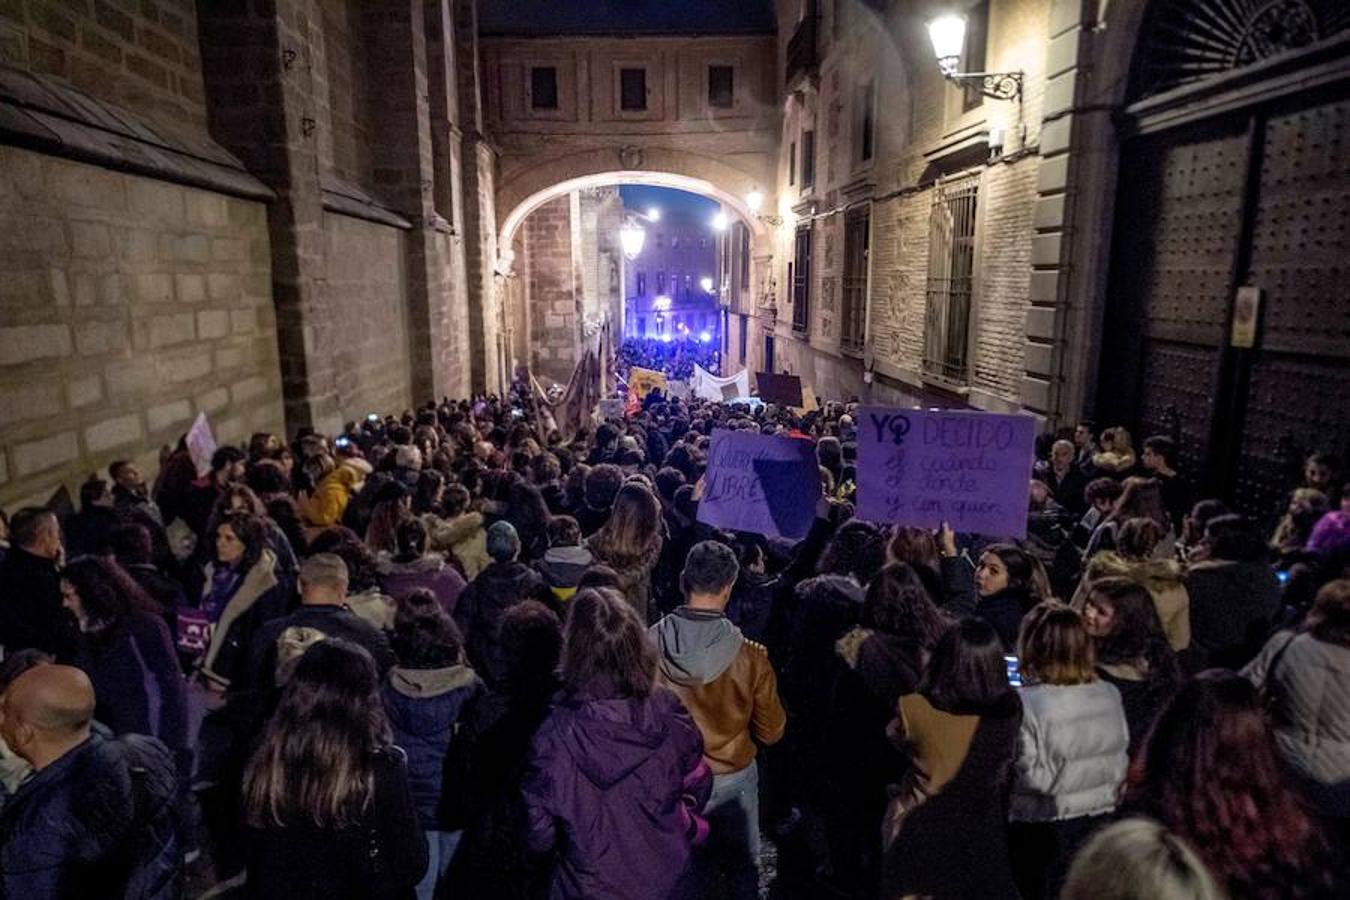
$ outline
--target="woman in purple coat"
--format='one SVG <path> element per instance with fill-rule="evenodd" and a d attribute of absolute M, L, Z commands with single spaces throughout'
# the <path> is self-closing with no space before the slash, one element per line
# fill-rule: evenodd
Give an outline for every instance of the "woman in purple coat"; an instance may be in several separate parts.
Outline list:
<path fill-rule="evenodd" d="M 691 842 L 699 839 L 707 826 L 697 817 L 711 790 L 712 775 L 702 757 L 703 741 L 696 726 L 675 694 L 654 684 L 657 659 L 638 615 L 620 592 L 603 588 L 583 590 L 571 600 L 561 664 L 565 685 L 554 708 L 534 737 L 523 786 L 531 851 L 555 856 L 548 895 L 551 900 L 661 900 L 683 896 Z"/>

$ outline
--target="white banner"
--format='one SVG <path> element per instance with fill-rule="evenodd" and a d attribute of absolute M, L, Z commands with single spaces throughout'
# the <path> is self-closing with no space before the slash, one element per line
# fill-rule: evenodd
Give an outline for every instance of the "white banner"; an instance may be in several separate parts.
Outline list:
<path fill-rule="evenodd" d="M 736 398 L 750 396 L 749 373 L 744 369 L 734 375 L 727 377 L 716 377 L 695 363 L 693 375 L 690 379 L 690 388 L 696 397 L 716 402 L 727 402 Z"/>

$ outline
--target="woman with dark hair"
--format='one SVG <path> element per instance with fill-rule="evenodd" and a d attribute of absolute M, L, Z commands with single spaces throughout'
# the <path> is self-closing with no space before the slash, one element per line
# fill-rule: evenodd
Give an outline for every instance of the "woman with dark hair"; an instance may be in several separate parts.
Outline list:
<path fill-rule="evenodd" d="M 1006 798 L 1022 715 L 1021 704 L 1008 682 L 1000 637 L 986 620 L 967 616 L 946 628 L 934 647 L 927 670 L 916 691 L 900 698 L 888 735 L 911 759 L 909 774 L 886 812 L 882 897 L 925 895 L 943 898 L 1016 898 L 1006 835 Z"/>
<path fill-rule="evenodd" d="M 420 516 L 431 514 L 439 515 L 442 511 L 442 505 L 445 486 L 445 477 L 440 472 L 433 469 L 427 469 L 420 473 L 413 495 L 412 510 L 415 515 Z"/>
<path fill-rule="evenodd" d="M 1227 515 L 1211 519 L 1187 569 L 1187 587 L 1189 595 L 1192 643 L 1181 659 L 1191 673 L 1215 666 L 1239 669 L 1252 659 L 1265 643 L 1281 607 L 1280 587 L 1268 560 L 1268 549 L 1254 523 L 1239 515 Z"/>
<path fill-rule="evenodd" d="M 1202 542 L 1206 526 L 1211 519 L 1232 513 L 1222 501 L 1215 499 L 1207 499 L 1196 502 L 1183 518 L 1182 532 L 1177 543 L 1177 557 L 1184 562 L 1188 561 L 1193 550 Z"/>
<path fill-rule="evenodd" d="M 862 521 L 854 520 L 845 523 L 837 530 L 826 545 L 816 565 L 817 573 L 851 577 L 861 586 L 868 585 L 886 563 L 886 537 L 876 525 Z"/>
<path fill-rule="evenodd" d="M 179 648 L 199 661 L 201 675 L 210 689 L 223 692 L 241 673 L 241 669 L 246 663 L 249 644 L 265 622 L 284 613 L 287 600 L 279 585 L 273 551 L 267 545 L 267 532 L 261 520 L 247 513 L 235 511 L 224 514 L 214 532 L 216 558 L 205 566 L 200 603 L 195 610 L 185 608 L 179 611 Z"/>
<path fill-rule="evenodd" d="M 255 491 L 244 484 L 233 483 L 224 487 L 210 515 L 207 533 L 213 534 L 216 527 L 228 512 L 242 512 L 257 518 L 265 528 L 268 548 L 272 550 L 277 560 L 277 574 L 280 580 L 289 585 L 294 585 L 299 565 L 291 541 L 283 529 L 269 517 L 267 508 Z M 209 551 L 203 556 L 199 549 L 198 558 L 210 559 Z"/>
<path fill-rule="evenodd" d="M 1117 500 L 1111 512 L 1094 531 L 1084 553 L 1084 559 L 1089 560 L 1098 552 L 1117 548 L 1121 524 L 1132 518 L 1147 518 L 1156 521 L 1163 533 L 1163 537 L 1155 547 L 1154 557 L 1161 559 L 1174 558 L 1176 538 L 1164 502 L 1161 484 L 1155 479 L 1139 477 L 1125 478 L 1123 492 Z"/>
<path fill-rule="evenodd" d="M 1287 782 L 1256 689 L 1242 675 L 1211 669 L 1185 683 L 1159 718 L 1131 767 L 1123 803 L 1128 812 L 1152 817 L 1194 848 L 1232 900 L 1282 900 L 1286 898 L 1331 898 L 1339 895 L 1330 872 L 1327 848 L 1321 831 Z"/>
<path fill-rule="evenodd" d="M 441 815 L 444 763 L 466 709 L 484 690 L 483 684 L 465 662 L 461 634 L 431 591 L 417 588 L 399 598 L 391 642 L 398 663 L 388 673 L 382 692 L 394 742 L 407 753 L 409 782 L 414 806 L 426 837 L 430 862 L 425 875 L 416 888 L 418 900 L 432 900 L 437 882 L 448 867 L 462 834 L 462 824 Z"/>
<path fill-rule="evenodd" d="M 63 604 L 75 618 L 81 633 L 75 663 L 88 674 L 98 700 L 94 716 L 115 734 L 134 733 L 155 736 L 181 757 L 188 747 L 186 686 L 175 654 L 173 642 L 158 606 L 117 563 L 106 557 L 85 556 L 73 560 L 61 570 Z"/>
<path fill-rule="evenodd" d="M 663 543 L 663 523 L 660 504 L 650 489 L 640 483 L 633 482 L 623 485 L 615 498 L 609 519 L 588 541 L 588 546 L 598 562 L 615 570 L 621 579 L 623 592 L 645 623 L 650 620 L 651 575 L 659 560 Z"/>
<path fill-rule="evenodd" d="M 867 588 L 860 623 L 835 642 L 836 661 L 832 692 L 816 754 L 819 764 L 811 778 L 817 805 L 825 820 L 836 886 L 875 894 L 880 874 L 880 861 L 873 838 L 881 824 L 886 804 L 886 787 L 903 776 L 906 762 L 884 735 L 887 724 L 895 714 L 900 697 L 916 691 L 927 658 L 949 623 L 935 606 L 913 568 L 904 563 L 892 563 L 884 567 Z"/>
<path fill-rule="evenodd" d="M 443 555 L 429 552 L 427 530 L 423 520 L 415 517 L 408 517 L 399 523 L 397 534 L 397 551 L 393 554 L 382 554 L 375 560 L 381 591 L 397 600 L 413 590 L 421 589 L 431 591 L 447 614 L 453 616 L 456 603 L 466 584 L 456 569 L 447 563 Z"/>
<path fill-rule="evenodd" d="M 1049 600 L 1035 607 L 1023 621 L 1018 646 L 1023 684 L 1018 690 L 1024 711 L 1009 812 L 1009 836 L 1015 877 L 1023 900 L 1055 897 L 1076 849 L 1112 813 L 1128 762 L 1129 730 L 1118 689 L 1096 676 L 1094 647 L 1078 612 L 1063 604 Z"/>
<path fill-rule="evenodd" d="M 711 790 L 712 776 L 704 757 L 701 733 L 674 693 L 655 684 L 657 653 L 638 614 L 619 592 L 603 588 L 579 592 L 571 601 L 560 666 L 565 687 L 555 707 L 535 735 L 523 785 L 528 827 L 527 843 L 535 853 L 559 853 L 548 894 L 551 898 L 670 897 L 676 893 L 689 868 L 691 843 L 707 832 L 698 815 Z"/>
<path fill-rule="evenodd" d="M 374 508 L 365 531 L 365 543 L 373 553 L 394 553 L 397 549 L 397 537 L 399 525 L 412 514 L 412 498 L 407 488 L 399 481 L 393 480 L 383 485 L 376 495 Z"/>
<path fill-rule="evenodd" d="M 265 728 L 245 772 L 243 803 L 246 825 L 246 896 L 253 898 L 286 898 L 295 900 L 407 900 L 428 867 L 427 848 L 410 791 L 405 756 L 393 743 L 380 697 L 376 667 L 365 649 L 341 640 L 321 640 L 305 651 L 281 694 L 277 710 Z"/>
<path fill-rule="evenodd" d="M 1350 839 L 1350 578 L 1331 581 L 1319 590 L 1308 615 L 1299 629 L 1277 633 L 1241 672 L 1265 695 L 1271 717 L 1275 743 L 1282 759 L 1322 814 L 1335 821 L 1343 839 Z"/>
<path fill-rule="evenodd" d="M 514 526 L 521 541 L 521 562 L 532 564 L 542 559 L 549 549 L 548 526 L 551 514 L 542 494 L 538 488 L 518 478 L 507 489 L 505 519 Z"/>
<path fill-rule="evenodd" d="M 1127 578 L 1144 586 L 1151 596 L 1168 641 L 1173 650 L 1182 651 L 1191 643 L 1190 600 L 1186 587 L 1184 570 L 1176 559 L 1158 559 L 1153 552 L 1163 535 L 1162 529 L 1153 519 L 1135 518 L 1127 520 L 1120 527 L 1118 549 L 1102 551 L 1091 559 L 1074 594 L 1072 605 L 1081 611 L 1090 589 L 1097 581 L 1107 578 Z"/>
<path fill-rule="evenodd" d="M 1146 587 L 1128 578 L 1106 577 L 1095 581 L 1088 592 L 1082 611 L 1084 627 L 1095 643 L 1098 675 L 1102 681 L 1114 685 L 1120 694 L 1129 730 L 1129 750 L 1131 755 L 1142 742 L 1154 720 L 1180 684 L 1181 670 L 1158 616 L 1153 598 Z"/>
<path fill-rule="evenodd" d="M 1015 648 L 1023 616 L 1046 597 L 1041 586 L 1044 570 L 1033 556 L 1013 543 L 998 543 L 987 546 L 981 554 L 977 568 L 972 572 L 968 563 L 958 555 L 953 532 L 944 526 L 939 536 L 942 556 L 942 572 L 946 597 L 945 608 L 957 614 L 972 614 L 990 622 L 1010 652 Z"/>
<path fill-rule="evenodd" d="M 436 895 L 443 900 L 468 897 L 477 900 L 522 900 L 535 896 L 537 860 L 530 859 L 519 837 L 526 830 L 519 790 L 532 737 L 551 708 L 550 700 L 560 686 L 556 674 L 562 646 L 562 627 L 556 614 L 538 601 L 528 600 L 505 611 L 499 629 L 503 677 L 495 689 L 482 694 L 467 711 L 447 755 L 439 816 L 446 825 L 463 830 L 459 850 Z"/>

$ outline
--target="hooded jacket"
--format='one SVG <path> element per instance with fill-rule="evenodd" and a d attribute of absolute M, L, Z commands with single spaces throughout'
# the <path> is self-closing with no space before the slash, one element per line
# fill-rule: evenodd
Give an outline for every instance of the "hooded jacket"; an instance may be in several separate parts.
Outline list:
<path fill-rule="evenodd" d="M 764 646 L 745 639 L 739 629 L 720 612 L 681 607 L 651 627 L 650 632 L 661 656 L 657 678 L 675 692 L 698 725 L 705 746 L 704 753 L 714 774 L 729 774 L 746 768 L 756 759 L 757 743 L 769 745 L 783 738 L 787 717 L 777 691 L 777 679 Z"/>
<path fill-rule="evenodd" d="M 396 667 L 391 670 L 381 692 L 395 743 L 407 753 L 409 785 L 415 807 L 423 828 L 427 830 L 444 830 L 437 814 L 442 792 L 442 770 L 447 753 L 457 731 L 464 711 L 483 691 L 483 684 L 468 666 L 458 665 L 437 669 L 411 669 Z"/>
<path fill-rule="evenodd" d="M 538 600 L 547 604 L 552 601 L 552 596 L 539 573 L 519 561 L 489 564 L 468 586 L 460 596 L 454 618 L 464 637 L 465 648 L 471 665 L 489 686 L 497 687 L 504 672 L 498 636 L 501 618 L 507 609 L 527 600 Z"/>
<path fill-rule="evenodd" d="M 302 495 L 297 503 L 302 517 L 309 525 L 318 530 L 340 523 L 353 494 L 372 469 L 368 462 L 355 458 L 343 460 L 333 472 L 323 478 L 312 493 L 307 498 Z"/>
<path fill-rule="evenodd" d="M 1191 640 L 1190 598 L 1185 585 L 1185 576 L 1180 564 L 1172 560 L 1152 560 L 1134 561 L 1123 558 L 1113 551 L 1103 551 L 1092 558 L 1074 595 L 1071 606 L 1081 611 L 1094 581 L 1107 577 L 1126 577 L 1145 587 L 1150 593 L 1172 650 L 1180 651 L 1188 647 Z"/>
<path fill-rule="evenodd" d="M 527 844 L 535 853 L 559 852 L 547 896 L 553 900 L 662 900 L 670 896 L 689 862 L 692 818 L 688 814 L 701 808 L 710 793 L 712 778 L 701 759 L 703 747 L 698 729 L 673 693 L 658 687 L 645 699 L 565 692 L 534 737 L 522 787 L 526 812 Z"/>
<path fill-rule="evenodd" d="M 546 581 L 554 597 L 561 601 L 569 600 L 576 592 L 579 580 L 584 573 L 595 561 L 594 556 L 588 548 L 583 546 L 561 546 L 550 548 L 536 565 L 536 568 Z"/>
<path fill-rule="evenodd" d="M 58 660 L 69 660 L 75 648 L 76 630 L 73 618 L 63 609 L 59 570 L 55 561 L 35 554 L 16 546 L 9 549 L 0 568 L 0 644 L 9 653 L 32 647 L 56 656 Z"/>
<path fill-rule="evenodd" d="M 467 584 L 459 573 L 438 554 L 429 554 L 419 558 L 400 563 L 387 555 L 381 555 L 376 562 L 380 586 L 383 592 L 396 600 L 419 588 L 430 590 L 447 614 L 453 616 L 458 599 Z"/>
<path fill-rule="evenodd" d="M 451 553 L 461 566 L 465 579 L 472 580 L 492 562 L 486 551 L 486 535 L 483 516 L 480 512 L 468 512 L 449 520 L 431 515 L 425 516 L 423 521 L 427 527 L 429 548 L 434 551 Z"/>
<path fill-rule="evenodd" d="M 0 823 L 0 895 L 15 900 L 83 900 L 96 897 L 111 900 L 174 900 L 181 890 L 181 847 L 175 824 L 176 777 L 173 757 L 157 739 L 134 734 L 111 740 L 95 734 L 23 783 L 6 805 Z"/>

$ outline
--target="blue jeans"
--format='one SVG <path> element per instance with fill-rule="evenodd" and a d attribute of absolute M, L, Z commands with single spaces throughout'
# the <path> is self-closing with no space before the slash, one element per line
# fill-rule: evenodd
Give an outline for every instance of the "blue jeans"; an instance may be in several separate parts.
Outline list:
<path fill-rule="evenodd" d="M 444 874 L 452 859 L 463 834 L 463 830 L 451 831 L 437 831 L 427 830 L 425 834 L 428 850 L 428 865 L 426 873 L 416 887 L 417 900 L 433 900 L 439 878 Z"/>
<path fill-rule="evenodd" d="M 701 887 L 700 896 L 716 896 L 713 886 L 720 872 L 725 876 L 731 900 L 758 900 L 760 840 L 758 816 L 758 771 L 756 763 L 752 763 L 740 771 L 714 777 L 712 791 L 704 813 L 710 825 L 709 837 L 705 845 L 695 848 L 694 859 Z"/>

